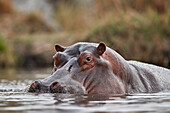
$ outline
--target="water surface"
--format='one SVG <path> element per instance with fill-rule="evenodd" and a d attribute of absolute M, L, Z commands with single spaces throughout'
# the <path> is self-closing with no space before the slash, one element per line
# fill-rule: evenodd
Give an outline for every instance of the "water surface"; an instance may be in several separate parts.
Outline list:
<path fill-rule="evenodd" d="M 130 112 L 128 113 L 137 112 L 170 112 L 170 92 L 164 92 L 149 94 L 134 94 L 112 95 L 87 95 L 65 94 L 53 94 L 47 93 L 41 94 L 31 93 L 27 93 L 25 90 L 34 80 L 41 79 L 45 77 L 50 76 L 51 70 L 52 69 L 46 69 L 26 70 L 22 70 L 8 69 L 6 70 L 0 70 L 0 112 L 5 113 L 32 113 L 39 112 L 43 113 L 47 112 L 52 113 L 94 113 L 100 112 L 104 113 L 113 112 Z"/>

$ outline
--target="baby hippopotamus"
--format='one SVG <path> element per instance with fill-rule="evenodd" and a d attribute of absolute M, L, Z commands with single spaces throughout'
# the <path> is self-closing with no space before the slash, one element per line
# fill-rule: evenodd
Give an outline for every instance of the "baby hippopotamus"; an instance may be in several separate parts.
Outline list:
<path fill-rule="evenodd" d="M 170 70 L 165 68 L 149 64 L 137 62 L 138 61 L 127 61 L 115 51 L 109 48 L 102 42 L 98 44 L 94 43 L 89 43 L 81 42 L 68 47 L 63 47 L 59 45 L 55 45 L 56 54 L 53 56 L 54 62 L 54 66 L 53 73 L 48 77 L 42 80 L 39 80 L 32 83 L 28 91 L 31 92 L 44 93 L 48 92 L 52 93 L 56 93 L 89 94 L 113 94 L 136 93 L 150 93 L 157 92 L 165 90 L 170 90 Z"/>

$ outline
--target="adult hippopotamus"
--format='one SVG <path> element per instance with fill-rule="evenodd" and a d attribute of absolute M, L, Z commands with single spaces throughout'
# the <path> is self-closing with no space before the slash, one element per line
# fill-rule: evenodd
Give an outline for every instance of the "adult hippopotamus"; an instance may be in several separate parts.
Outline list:
<path fill-rule="evenodd" d="M 80 42 L 66 48 L 59 45 L 55 45 L 56 54 L 53 56 L 54 62 L 54 66 L 53 73 L 48 77 L 42 80 L 39 80 L 32 83 L 29 89 L 29 92 L 39 92 L 44 93 L 42 92 L 61 93 L 69 93 L 90 94 L 111 94 L 134 93 L 150 93 L 157 92 L 165 90 L 170 90 L 170 70 L 162 67 L 155 66 L 150 64 L 142 63 L 135 61 L 127 61 L 115 51 L 108 47 L 102 42 L 98 44 L 94 43 L 84 43 Z"/>

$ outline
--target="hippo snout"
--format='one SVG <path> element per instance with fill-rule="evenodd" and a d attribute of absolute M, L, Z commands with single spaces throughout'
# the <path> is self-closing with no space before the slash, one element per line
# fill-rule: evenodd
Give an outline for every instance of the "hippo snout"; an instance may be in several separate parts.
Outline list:
<path fill-rule="evenodd" d="M 39 80 L 36 81 L 33 83 L 31 85 L 28 91 L 28 92 L 43 93 L 66 93 L 66 92 L 65 88 L 60 85 L 59 82 L 55 82 L 50 85 L 52 86 L 46 86 L 41 83 L 41 81 L 37 81 Z"/>
<path fill-rule="evenodd" d="M 46 86 L 42 83 L 44 82 L 38 81 L 34 81 L 36 82 L 32 83 L 28 90 L 28 92 L 37 93 L 65 93 L 76 94 L 74 93 L 79 94 L 85 94 L 85 92 L 86 92 L 84 87 L 79 84 L 72 82 L 74 83 L 70 84 L 72 83 L 68 84 L 57 82 L 53 82 L 50 86 Z"/>

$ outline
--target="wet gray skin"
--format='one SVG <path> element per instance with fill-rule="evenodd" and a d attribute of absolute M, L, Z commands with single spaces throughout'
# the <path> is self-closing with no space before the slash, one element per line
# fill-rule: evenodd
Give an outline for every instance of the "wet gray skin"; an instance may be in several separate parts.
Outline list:
<path fill-rule="evenodd" d="M 117 53 L 113 50 L 107 47 L 106 47 L 104 43 L 97 44 L 93 43 L 77 43 L 73 45 L 66 48 L 59 45 L 55 45 L 56 54 L 53 56 L 54 62 L 54 66 L 53 73 L 48 77 L 42 80 L 36 81 L 31 85 L 28 91 L 30 92 L 45 93 L 45 92 L 56 93 L 93 94 L 114 94 L 131 93 L 150 92 L 148 93 L 158 92 L 164 90 L 170 90 L 170 70 L 160 67 L 148 64 L 132 61 L 127 61 Z"/>

